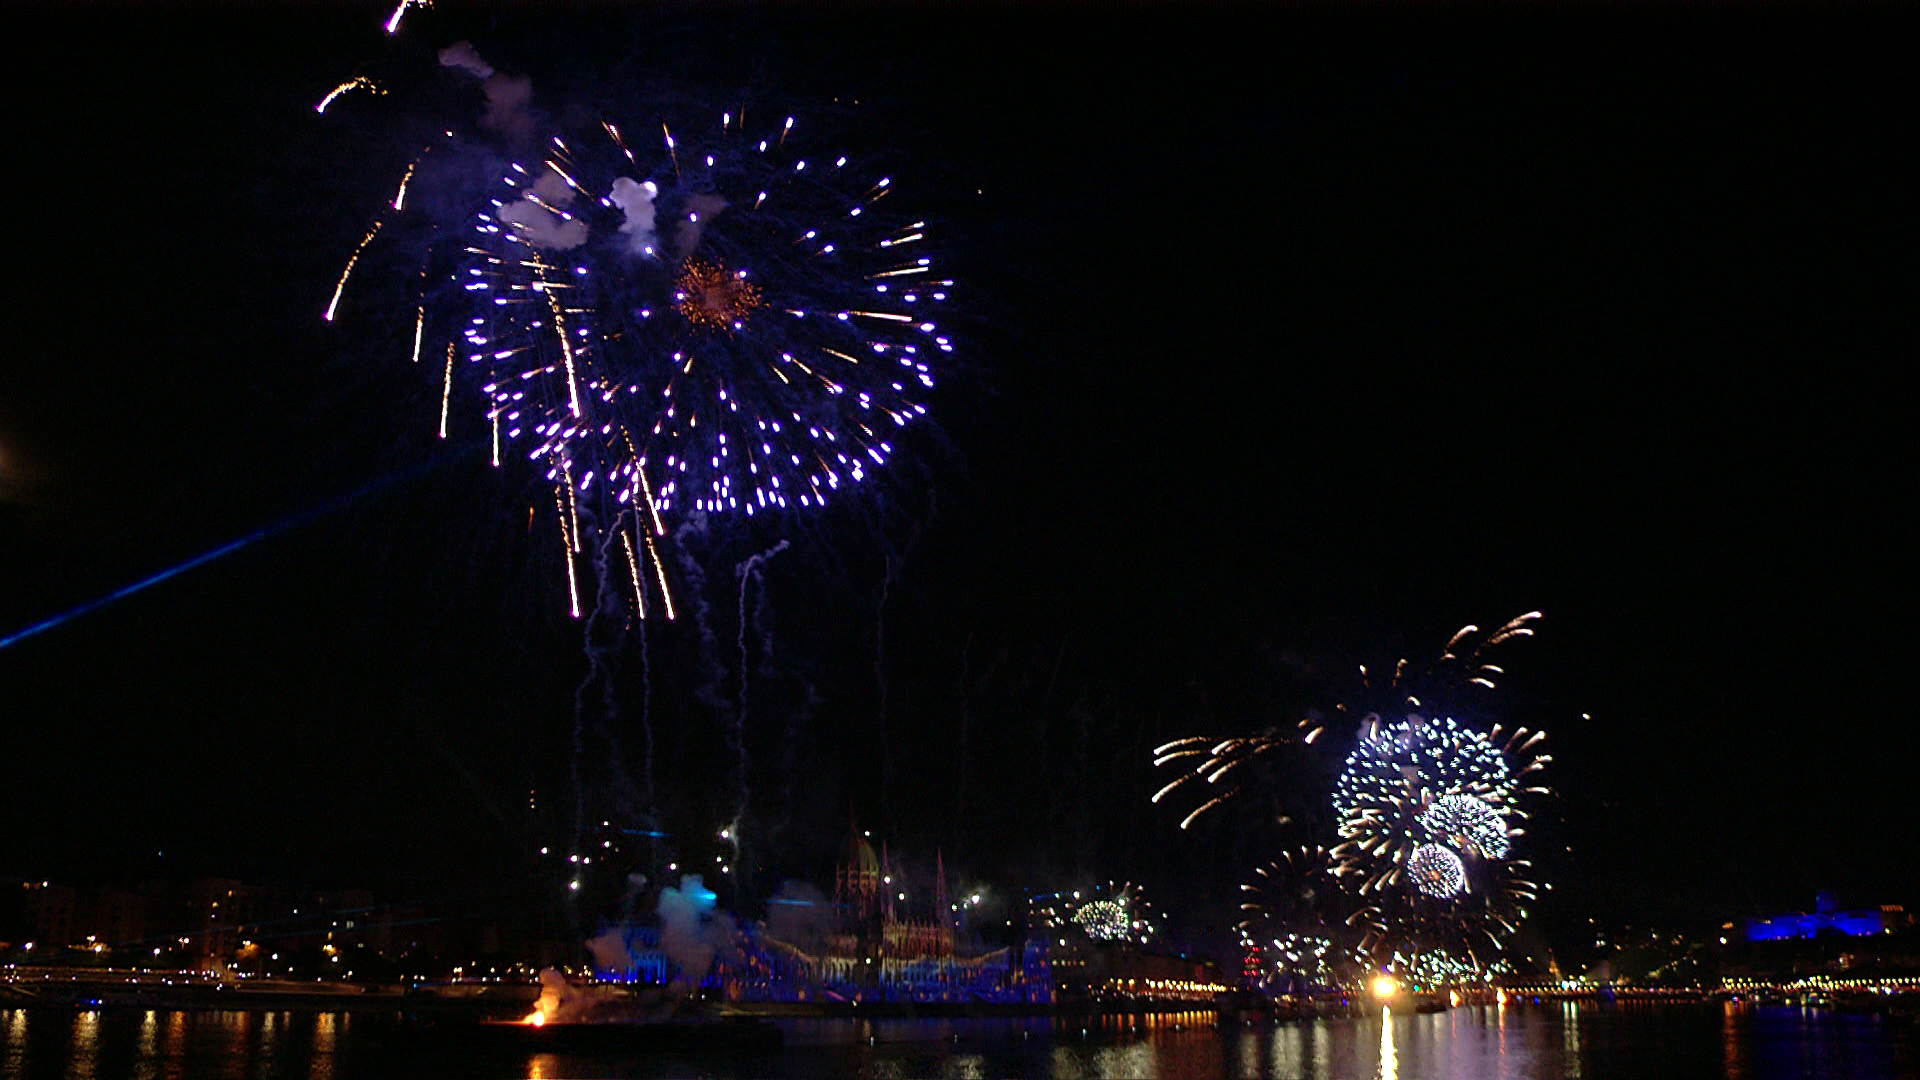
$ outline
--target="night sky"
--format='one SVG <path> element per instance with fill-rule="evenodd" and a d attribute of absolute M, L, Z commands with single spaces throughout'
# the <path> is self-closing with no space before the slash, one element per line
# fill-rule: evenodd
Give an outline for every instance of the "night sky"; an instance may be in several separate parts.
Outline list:
<path fill-rule="evenodd" d="M 1004 890 L 1144 879 L 1162 910 L 1205 924 L 1246 872 L 1292 838 L 1273 814 L 1321 802 L 1309 789 L 1269 791 L 1180 833 L 1184 807 L 1151 807 L 1150 747 L 1176 735 L 1279 730 L 1354 693 L 1356 665 L 1432 657 L 1454 628 L 1544 610 L 1540 636 L 1511 646 L 1491 714 L 1552 733 L 1554 799 L 1542 827 L 1562 916 L 1654 916 L 1703 922 L 1807 905 L 1820 887 L 1853 904 L 1920 903 L 1911 803 L 1912 394 L 1911 118 L 1903 108 L 1908 21 L 1885 12 L 1394 11 L 898 9 L 477 8 L 448 0 L 389 41 L 381 6 L 29 12 L 15 20 L 42 75 L 15 95 L 8 343 L 0 422 L 0 635 L 263 529 L 272 535 L 144 592 L 0 651 L 6 738 L 0 873 L 95 882 L 207 873 L 435 897 L 514 880 L 536 893 L 555 881 L 531 851 L 567 841 L 577 767 L 593 817 L 635 812 L 649 721 L 662 826 L 690 859 L 731 812 L 740 560 L 789 538 L 753 589 L 747 725 L 761 880 L 826 875 L 849 818 Z M 548 113 L 591 106 L 646 120 L 645 83 L 724 100 L 745 86 L 778 112 L 843 98 L 869 151 L 926 207 L 957 277 L 962 361 L 932 399 L 940 423 L 868 499 L 803 522 L 721 526 L 701 545 L 711 645 L 689 617 L 597 639 L 606 674 L 594 682 L 546 534 L 526 531 L 527 476 L 489 469 L 471 442 L 434 440 L 439 383 L 406 365 L 411 303 L 376 255 L 333 326 L 320 320 L 334 277 L 407 161 L 407 138 L 442 114 L 470 127 L 479 100 L 432 65 L 432 49 L 466 37 L 502 69 L 529 74 Z M 314 115 L 326 89 L 363 72 L 397 90 Z"/>

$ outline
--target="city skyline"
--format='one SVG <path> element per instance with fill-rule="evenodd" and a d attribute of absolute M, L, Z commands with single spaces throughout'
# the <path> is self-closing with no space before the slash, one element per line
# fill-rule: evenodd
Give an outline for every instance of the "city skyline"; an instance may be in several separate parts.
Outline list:
<path fill-rule="evenodd" d="M 1413 29 L 1327 16 L 1283 33 L 1250 11 L 1158 25 L 1164 45 L 1094 53 L 1062 10 L 1012 30 L 1007 13 L 766 13 L 719 30 L 688 13 L 562 26 L 522 9 L 420 22 L 420 38 L 385 42 L 362 12 L 319 8 L 253 23 L 219 10 L 117 18 L 78 35 L 73 17 L 35 11 L 69 80 L 22 137 L 51 172 L 21 246 L 37 260 L 0 416 L 0 634 L 10 634 L 247 537 L 258 539 L 141 593 L 0 650 L 14 750 L 3 873 L 96 879 L 216 873 L 425 896 L 503 877 L 545 885 L 537 854 L 595 818 L 640 828 L 646 718 L 665 845 L 707 858 L 738 797 L 728 726 L 743 715 L 758 871 L 771 882 L 818 866 L 854 818 L 979 876 L 1038 890 L 1103 879 L 1143 879 L 1170 918 L 1210 922 L 1325 793 L 1303 779 L 1181 831 L 1185 808 L 1155 807 L 1151 748 L 1179 735 L 1280 733 L 1352 696 L 1356 668 L 1430 657 L 1454 629 L 1544 610 L 1487 715 L 1550 732 L 1558 918 L 1650 910 L 1688 919 L 1795 911 L 1824 888 L 1848 905 L 1913 904 L 1920 881 L 1877 824 L 1903 818 L 1899 661 L 1906 648 L 1898 393 L 1883 372 L 1901 341 L 1892 234 L 1891 50 L 1854 22 L 1848 49 L 1801 59 L 1781 28 L 1755 21 L 1746 60 L 1700 49 L 1712 35 L 1677 22 L 1660 42 L 1592 22 Z M 438 379 L 420 378 L 377 304 L 400 267 L 377 263 L 331 325 L 327 294 L 406 158 L 407 109 L 380 98 L 313 113 L 325 90 L 361 69 L 401 73 L 430 106 L 473 113 L 478 98 L 424 69 L 428 31 L 468 34 L 557 118 L 582 102 L 645 111 L 615 72 L 752 91 L 802 115 L 835 99 L 935 223 L 955 271 L 959 361 L 930 398 L 936 424 L 876 495 L 778 529 L 714 524 L 685 592 L 711 605 L 704 642 L 693 611 L 583 641 L 514 470 L 491 470 L 474 437 L 437 439 Z"/>

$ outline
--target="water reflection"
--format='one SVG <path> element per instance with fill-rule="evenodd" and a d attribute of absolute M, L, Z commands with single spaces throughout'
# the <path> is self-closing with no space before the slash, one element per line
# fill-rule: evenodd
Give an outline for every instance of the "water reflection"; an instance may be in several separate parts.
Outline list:
<path fill-rule="evenodd" d="M 431 1055 L 396 1064 L 374 1032 L 354 1035 L 374 1018 L 331 1013 L 178 1012 L 140 1009 L 0 1010 L 0 1076 L 100 1080 L 188 1080 L 224 1076 L 256 1080 L 365 1080 L 516 1075 L 528 1077 L 695 1075 L 802 1080 L 850 1075 L 930 1077 L 1270 1077 L 1288 1080 L 1569 1080 L 1616 1076 L 1669 1080 L 1700 1075 L 1791 1080 L 1881 1080 L 1920 1075 L 1913 1029 L 1875 1017 L 1814 1010 L 1551 1003 L 1459 1008 L 1430 1013 L 1388 1009 L 1367 1017 L 1218 1027 L 1210 1014 L 1164 1017 L 840 1021 L 827 1019 L 782 1021 L 787 1050 L 765 1058 L 530 1055 L 488 1059 L 452 1040 Z"/>
<path fill-rule="evenodd" d="M 1727 1080 L 1746 1080 L 1748 1073 L 1744 1059 L 1739 1018 L 1744 1006 L 1730 1001 L 1724 1004 L 1722 1012 L 1722 1042 Z"/>
<path fill-rule="evenodd" d="M 1270 1074 L 1277 1076 L 1308 1076 L 1307 1055 L 1303 1046 L 1318 1025 L 1281 1025 L 1275 1029 L 1272 1035 L 1268 1061 Z"/>
<path fill-rule="evenodd" d="M 982 1055 L 972 1054 L 962 1054 L 949 1058 L 943 1069 L 942 1076 L 951 1080 L 983 1080 L 988 1074 L 986 1059 Z"/>
<path fill-rule="evenodd" d="M 248 1060 L 249 1041 L 254 1025 L 254 1014 L 246 1012 L 230 1012 L 217 1015 L 225 1018 L 221 1026 L 227 1031 L 227 1050 L 222 1057 L 223 1068 L 219 1074 L 224 1080 L 245 1080 Z"/>
<path fill-rule="evenodd" d="M 1504 992 L 1499 995 L 1497 1010 L 1497 1021 L 1498 1055 L 1502 1071 L 1505 1072 L 1508 1055 L 1508 1027 L 1510 1014 L 1507 996 Z M 1517 1006 L 1512 1014 L 1517 1016 Z"/>
<path fill-rule="evenodd" d="M 1391 1008 L 1383 1005 L 1381 1017 L 1381 1033 L 1379 1067 L 1380 1080 L 1398 1080 L 1397 1056 L 1393 1039 L 1393 1018 Z"/>
<path fill-rule="evenodd" d="M 1090 1075 L 1100 1077 L 1136 1077 L 1149 1078 L 1159 1075 L 1155 1065 L 1155 1056 L 1150 1042 L 1143 1040 L 1130 1046 L 1100 1049 L 1092 1055 Z"/>
<path fill-rule="evenodd" d="M 9 1076 L 23 1075 L 25 1071 L 28 1024 L 28 1013 L 24 1010 L 12 1010 L 0 1015 L 0 1069 L 0 1073 Z"/>
<path fill-rule="evenodd" d="M 308 1074 L 309 1080 L 333 1080 L 336 1031 L 336 1013 L 321 1013 L 313 1018 L 312 1057 Z"/>
<path fill-rule="evenodd" d="M 160 1053 L 165 1080 L 181 1080 L 184 1076 L 183 1050 L 186 1031 L 186 1013 L 174 1012 L 168 1014 Z"/>
<path fill-rule="evenodd" d="M 99 1048 L 99 1029 L 100 1015 L 98 1011 L 88 1010 L 78 1014 L 73 1025 L 70 1059 L 74 1064 L 68 1071 L 69 1080 L 93 1080 Z"/>
<path fill-rule="evenodd" d="M 1563 1073 L 1567 1080 L 1582 1080 L 1581 1027 L 1578 1004 L 1572 1001 L 1562 1002 L 1562 1027 L 1563 1035 L 1562 1058 L 1564 1066 Z"/>

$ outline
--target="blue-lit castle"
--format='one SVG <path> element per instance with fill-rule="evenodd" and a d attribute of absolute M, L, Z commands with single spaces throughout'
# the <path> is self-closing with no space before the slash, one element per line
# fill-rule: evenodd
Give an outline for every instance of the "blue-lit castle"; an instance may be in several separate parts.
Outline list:
<path fill-rule="evenodd" d="M 1746 935 L 1751 942 L 1811 938 L 1826 934 L 1862 936 L 1890 933 L 1911 924 L 1911 918 L 1900 905 L 1883 905 L 1879 907 L 1840 911 L 1833 892 L 1823 891 L 1817 894 L 1815 909 L 1812 913 L 1799 913 L 1747 920 Z"/>

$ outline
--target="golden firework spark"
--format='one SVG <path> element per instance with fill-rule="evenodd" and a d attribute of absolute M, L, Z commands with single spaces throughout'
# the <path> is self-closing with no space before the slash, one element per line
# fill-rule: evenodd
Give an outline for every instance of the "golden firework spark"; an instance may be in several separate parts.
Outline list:
<path fill-rule="evenodd" d="M 745 271 L 729 272 L 719 265 L 701 260 L 688 260 L 676 284 L 676 308 L 693 325 L 706 329 L 733 331 L 739 328 L 752 311 L 764 304 L 760 288 L 747 280 Z"/>

